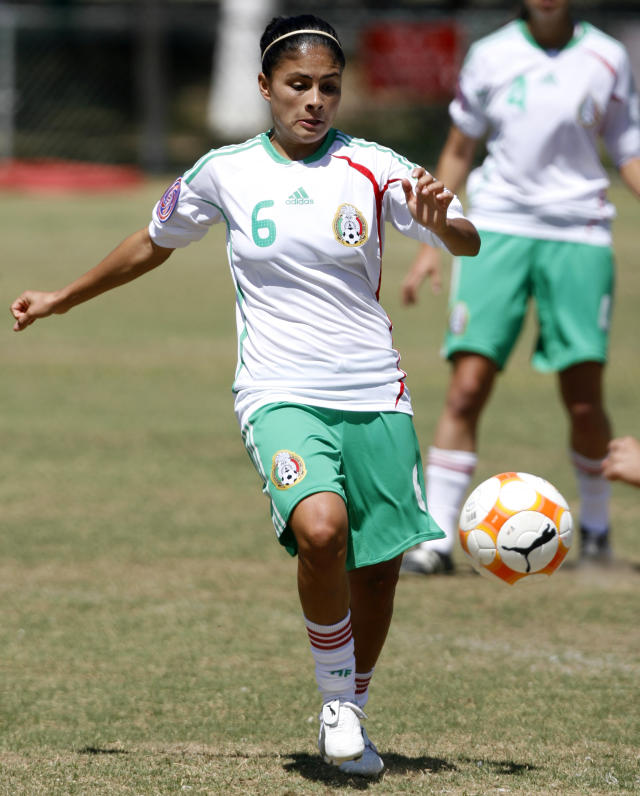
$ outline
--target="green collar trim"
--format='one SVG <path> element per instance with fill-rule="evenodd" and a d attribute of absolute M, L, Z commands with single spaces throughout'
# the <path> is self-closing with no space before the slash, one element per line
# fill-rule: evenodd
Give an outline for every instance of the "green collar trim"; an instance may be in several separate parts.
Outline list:
<path fill-rule="evenodd" d="M 577 22 L 574 27 L 573 36 L 564 47 L 558 51 L 563 51 L 569 49 L 576 45 L 586 34 L 587 30 L 587 25 L 582 22 Z M 531 45 L 546 52 L 548 48 L 543 48 L 535 39 L 532 35 L 525 21 L 526 20 L 518 19 L 517 23 L 523 36 L 524 36 Z"/>
<path fill-rule="evenodd" d="M 270 131 L 261 134 L 262 145 L 267 153 L 275 162 L 283 164 L 290 164 L 293 162 L 300 162 L 306 164 L 312 163 L 322 158 L 336 139 L 337 129 L 331 128 L 319 148 L 308 157 L 300 161 L 293 161 L 285 157 L 278 152 L 273 145 L 270 139 Z"/>

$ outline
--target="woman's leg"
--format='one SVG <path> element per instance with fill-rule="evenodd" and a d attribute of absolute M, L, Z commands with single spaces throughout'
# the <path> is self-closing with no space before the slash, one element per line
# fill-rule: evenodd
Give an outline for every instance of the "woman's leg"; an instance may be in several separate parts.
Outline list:
<path fill-rule="evenodd" d="M 378 564 L 356 569 L 349 572 L 349 580 L 351 596 L 351 613 L 356 663 L 355 698 L 358 705 L 363 708 L 368 698 L 368 686 L 375 666 L 386 639 L 392 616 L 394 597 L 402 556 L 399 556 L 391 560 Z M 362 757 L 357 760 L 342 763 L 340 768 L 344 773 L 368 777 L 377 777 L 384 769 L 384 762 L 363 728 L 362 732 L 365 748 Z"/>
<path fill-rule="evenodd" d="M 392 617 L 395 591 L 402 555 L 391 560 L 374 565 L 353 570 L 348 573 L 351 593 L 351 618 L 355 647 L 356 669 L 358 673 L 367 673 L 373 669 L 385 642 Z"/>
<path fill-rule="evenodd" d="M 348 518 L 345 503 L 339 494 L 331 492 L 321 492 L 303 499 L 294 509 L 289 521 L 289 525 L 296 539 L 298 550 L 298 590 L 303 611 L 306 618 L 315 624 L 331 625 L 343 619 L 349 611 L 349 583 L 345 568 L 348 531 Z"/>
<path fill-rule="evenodd" d="M 325 761 L 338 765 L 362 756 L 365 744 L 359 719 L 364 715 L 355 703 L 355 668 L 354 642 L 351 624 L 349 580 L 345 569 L 348 532 L 348 518 L 345 503 L 338 494 L 331 492 L 320 492 L 303 499 L 292 512 L 289 523 L 298 545 L 298 589 L 315 665 L 316 678 L 323 701 L 318 746 Z"/>

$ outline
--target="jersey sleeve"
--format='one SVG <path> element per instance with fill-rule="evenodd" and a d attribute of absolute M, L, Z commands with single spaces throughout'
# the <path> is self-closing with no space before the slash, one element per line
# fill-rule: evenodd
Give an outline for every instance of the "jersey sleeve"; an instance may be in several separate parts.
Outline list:
<path fill-rule="evenodd" d="M 408 208 L 402 182 L 406 177 L 415 188 L 417 179 L 412 176 L 412 172 L 417 166 L 400 157 L 392 161 L 387 182 L 387 189 L 384 196 L 384 218 L 394 226 L 400 233 L 417 240 L 439 248 L 446 248 L 445 244 L 433 233 L 417 222 L 412 216 Z M 458 198 L 455 195 L 447 211 L 447 218 L 464 218 L 463 208 Z"/>
<path fill-rule="evenodd" d="M 169 248 L 180 248 L 203 238 L 210 226 L 224 219 L 222 211 L 215 201 L 214 188 L 210 175 L 197 176 L 198 178 L 189 182 L 183 177 L 178 178 L 167 190 L 153 209 L 149 230 L 150 238 L 159 246 Z"/>
<path fill-rule="evenodd" d="M 473 46 L 467 55 L 458 77 L 455 97 L 449 105 L 449 114 L 452 121 L 465 135 L 477 139 L 482 138 L 487 132 L 489 125 L 488 119 L 485 109 L 489 88 L 486 84 L 487 69 L 479 62 L 477 47 Z"/>
<path fill-rule="evenodd" d="M 640 157 L 640 102 L 634 81 L 630 63 L 627 53 L 623 49 L 623 54 L 616 77 L 616 81 L 611 98 L 603 120 L 601 130 L 608 152 L 616 166 L 619 167 L 632 158 Z"/>

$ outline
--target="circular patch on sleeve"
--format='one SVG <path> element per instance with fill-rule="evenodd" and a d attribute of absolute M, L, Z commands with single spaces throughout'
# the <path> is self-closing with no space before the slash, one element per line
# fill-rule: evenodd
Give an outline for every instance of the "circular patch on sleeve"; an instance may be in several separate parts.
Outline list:
<path fill-rule="evenodd" d="M 157 215 L 160 222 L 164 223 L 170 218 L 176 207 L 180 194 L 182 178 L 178 178 L 165 192 L 158 204 Z"/>

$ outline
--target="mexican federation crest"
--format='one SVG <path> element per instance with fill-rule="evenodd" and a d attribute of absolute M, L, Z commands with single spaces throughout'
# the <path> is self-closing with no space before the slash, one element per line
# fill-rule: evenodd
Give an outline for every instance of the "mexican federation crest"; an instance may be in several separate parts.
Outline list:
<path fill-rule="evenodd" d="M 333 224 L 333 229 L 335 237 L 342 245 L 349 247 L 357 247 L 362 245 L 368 240 L 368 229 L 366 220 L 364 216 L 354 205 L 345 203 L 340 205 L 334 217 Z"/>
<path fill-rule="evenodd" d="M 581 125 L 586 128 L 592 128 L 599 124 L 602 118 L 602 113 L 596 101 L 591 95 L 587 95 L 580 104 L 578 111 L 578 120 Z"/>
<path fill-rule="evenodd" d="M 306 467 L 302 457 L 289 450 L 280 450 L 273 456 L 271 472 L 271 480 L 278 489 L 283 490 L 290 488 L 305 477 L 306 473 Z"/>

